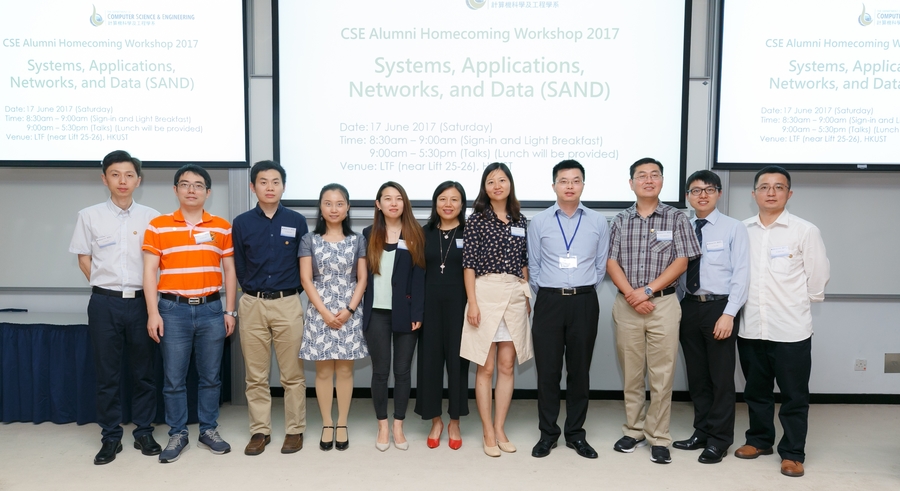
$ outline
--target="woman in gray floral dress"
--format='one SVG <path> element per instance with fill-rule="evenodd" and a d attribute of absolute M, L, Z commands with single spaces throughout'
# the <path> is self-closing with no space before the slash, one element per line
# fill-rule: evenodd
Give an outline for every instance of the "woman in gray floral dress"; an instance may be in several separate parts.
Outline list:
<path fill-rule="evenodd" d="M 323 427 L 320 448 L 327 451 L 334 447 L 344 451 L 349 445 L 347 422 L 353 387 L 353 360 L 368 357 L 368 352 L 362 330 L 362 311 L 359 307 L 366 287 L 367 275 L 365 254 L 366 244 L 363 236 L 352 231 L 349 221 L 349 197 L 346 188 L 338 184 L 328 184 L 320 192 L 317 221 L 314 231 L 303 236 L 299 247 L 301 283 L 309 298 L 304 324 L 304 332 L 299 358 L 316 362 L 316 394 L 323 420 Z M 338 409 L 337 426 L 332 419 L 332 394 L 335 385 L 337 389 Z"/>

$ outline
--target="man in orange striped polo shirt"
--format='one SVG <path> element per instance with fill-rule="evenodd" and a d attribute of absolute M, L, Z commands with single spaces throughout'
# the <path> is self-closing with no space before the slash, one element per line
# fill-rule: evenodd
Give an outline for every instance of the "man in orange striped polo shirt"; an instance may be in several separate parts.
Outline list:
<path fill-rule="evenodd" d="M 161 463 L 175 462 L 188 447 L 186 378 L 193 350 L 199 379 L 198 410 L 200 433 L 198 446 L 217 454 L 229 453 L 231 446 L 221 438 L 217 430 L 221 381 L 219 374 L 225 338 L 233 333 L 235 322 L 236 275 L 234 266 L 231 225 L 227 221 L 204 211 L 204 205 L 211 192 L 210 174 L 200 166 L 188 163 L 175 173 L 174 188 L 180 207 L 175 212 L 152 219 L 144 237 L 144 289 L 148 314 L 148 331 L 151 338 L 159 343 L 163 358 L 165 414 L 166 422 L 170 427 L 168 444 L 158 458 Z M 223 283 L 223 271 L 226 300 L 224 310 L 219 292 Z"/>

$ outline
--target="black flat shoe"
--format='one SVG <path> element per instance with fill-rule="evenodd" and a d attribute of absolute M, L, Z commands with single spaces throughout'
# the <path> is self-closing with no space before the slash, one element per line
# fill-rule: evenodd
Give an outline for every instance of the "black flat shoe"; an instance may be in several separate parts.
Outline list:
<path fill-rule="evenodd" d="M 143 435 L 137 438 L 134 443 L 134 448 L 141 450 L 141 454 L 148 456 L 159 455 L 162 450 L 161 446 L 157 443 L 151 433 L 146 435 Z"/>
<path fill-rule="evenodd" d="M 721 449 L 713 445 L 711 445 L 706 447 L 699 457 L 698 462 L 706 464 L 711 464 L 718 463 L 722 461 L 727 452 L 727 449 Z"/>
<path fill-rule="evenodd" d="M 702 449 L 706 447 L 707 441 L 696 436 L 692 436 L 692 437 L 686 440 L 677 441 L 673 442 L 672 446 L 677 449 L 682 450 L 693 450 Z"/>
<path fill-rule="evenodd" d="M 347 440 L 343 441 L 336 441 L 336 430 L 343 427 L 346 431 L 348 426 L 335 426 L 335 439 L 334 446 L 337 450 L 341 451 L 346 450 L 349 446 L 349 432 L 347 431 Z"/>
<path fill-rule="evenodd" d="M 598 458 L 597 452 L 584 440 L 577 440 L 579 441 L 567 442 L 566 446 L 575 450 L 577 454 L 585 458 L 594 459 Z"/>
<path fill-rule="evenodd" d="M 557 447 L 557 443 L 556 441 L 540 439 L 537 443 L 533 448 L 532 452 L 532 456 L 537 458 L 541 458 L 545 457 L 549 455 L 552 449 Z"/>
<path fill-rule="evenodd" d="M 95 465 L 102 465 L 107 464 L 115 460 L 117 453 L 121 452 L 123 448 L 120 441 L 107 441 L 102 443 L 101 449 L 95 457 L 94 462 Z"/>
<path fill-rule="evenodd" d="M 320 448 L 325 451 L 331 450 L 334 445 L 335 426 L 323 426 L 322 434 L 322 438 L 320 440 Z M 324 440 L 325 429 L 332 429 L 332 439 L 328 441 Z"/>

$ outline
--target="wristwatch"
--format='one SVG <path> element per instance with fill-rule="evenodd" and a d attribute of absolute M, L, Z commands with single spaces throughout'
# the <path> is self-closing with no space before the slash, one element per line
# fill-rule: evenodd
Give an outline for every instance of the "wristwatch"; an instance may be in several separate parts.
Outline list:
<path fill-rule="evenodd" d="M 647 296 L 652 298 L 654 293 L 652 288 L 648 285 L 644 287 L 644 292 Z"/>
<path fill-rule="evenodd" d="M 224 314 L 227 315 L 237 318 L 238 316 L 238 315 L 237 311 L 224 311 Z"/>
<path fill-rule="evenodd" d="M 345 309 L 352 314 L 355 314 L 356 310 L 349 307 L 349 304 Z"/>

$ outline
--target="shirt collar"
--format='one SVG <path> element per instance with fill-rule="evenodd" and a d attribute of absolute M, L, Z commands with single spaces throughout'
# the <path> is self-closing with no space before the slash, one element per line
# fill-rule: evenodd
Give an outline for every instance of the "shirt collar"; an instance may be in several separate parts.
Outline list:
<path fill-rule="evenodd" d="M 107 207 L 114 215 L 119 216 L 126 216 L 126 217 L 130 216 L 131 212 L 134 208 L 135 202 L 132 198 L 132 202 L 129 208 L 123 210 L 113 203 L 111 197 L 107 199 Z"/>
<path fill-rule="evenodd" d="M 258 203 L 257 203 L 254 209 L 259 216 L 262 217 L 268 218 L 265 213 L 261 208 Z M 284 206 L 280 203 L 279 203 L 277 208 L 274 214 L 273 213 L 273 218 L 278 215 L 282 211 L 283 207 Z"/>
<path fill-rule="evenodd" d="M 715 225 L 721 214 L 717 208 L 715 208 L 705 219 L 709 223 Z M 696 220 L 700 218 L 695 217 L 692 221 L 692 222 L 696 222 Z"/>
<path fill-rule="evenodd" d="M 552 210 L 554 215 L 556 215 L 563 210 L 559 206 L 558 202 L 554 202 L 550 209 Z M 580 200 L 576 209 L 576 213 L 571 217 L 575 217 L 577 214 L 577 210 L 581 210 L 583 214 L 587 209 Z M 568 217 L 563 211 L 561 215 Z"/>
<path fill-rule="evenodd" d="M 173 219 L 176 221 L 183 222 L 187 223 L 180 209 L 177 209 L 173 214 Z M 204 208 L 202 218 L 200 223 L 204 223 L 210 221 L 212 217 Z M 193 225 L 198 225 L 197 223 Z"/>
<path fill-rule="evenodd" d="M 502 222 L 494 211 L 489 202 L 485 207 L 483 214 L 487 217 L 495 219 Z M 507 218 L 511 224 L 512 221 L 511 216 L 507 212 Z"/>
<path fill-rule="evenodd" d="M 637 211 L 637 205 L 636 201 L 633 205 L 626 210 L 631 216 L 632 219 L 636 217 L 641 217 Z M 663 202 L 660 200 L 658 200 L 657 206 L 651 214 L 647 218 L 655 214 L 660 214 L 659 209 L 663 206 Z"/>
<path fill-rule="evenodd" d="M 777 219 L 770 224 L 770 226 L 779 225 L 787 227 L 789 224 L 789 213 L 787 209 L 784 209 Z M 759 217 L 758 213 L 755 217 L 755 224 L 763 229 L 768 228 L 762 224 Z"/>

